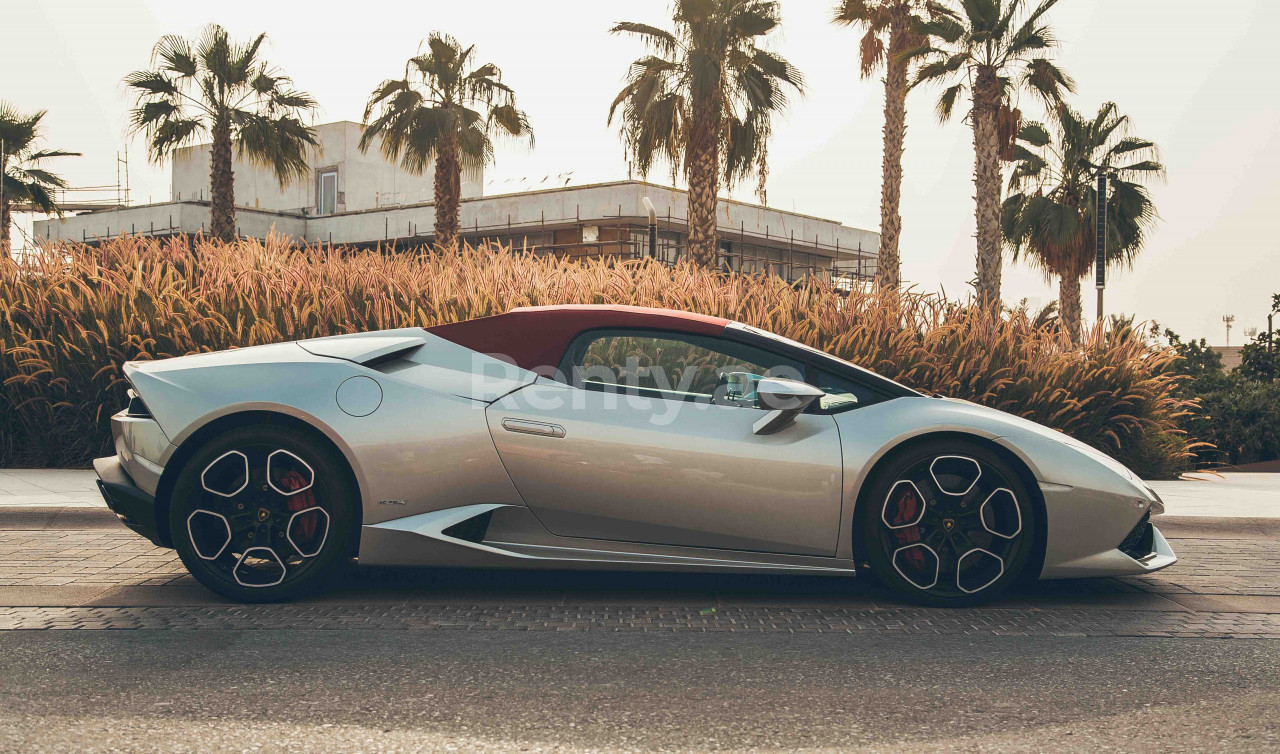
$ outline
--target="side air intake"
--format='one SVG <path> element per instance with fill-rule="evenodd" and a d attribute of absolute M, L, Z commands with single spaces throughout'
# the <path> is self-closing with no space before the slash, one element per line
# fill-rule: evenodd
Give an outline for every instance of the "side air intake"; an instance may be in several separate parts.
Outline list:
<path fill-rule="evenodd" d="M 1148 511 L 1120 544 L 1118 549 L 1136 560 L 1141 560 L 1151 555 L 1154 550 L 1154 528 L 1150 522 L 1150 512 Z"/>
<path fill-rule="evenodd" d="M 492 509 L 477 516 L 470 518 L 445 529 L 441 533 L 446 536 L 456 539 L 477 544 L 483 542 L 492 516 Z"/>

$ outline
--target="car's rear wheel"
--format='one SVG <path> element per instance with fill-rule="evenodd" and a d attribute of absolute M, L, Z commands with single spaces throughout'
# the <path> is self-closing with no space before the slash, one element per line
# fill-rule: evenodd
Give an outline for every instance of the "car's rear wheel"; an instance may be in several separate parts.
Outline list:
<path fill-rule="evenodd" d="M 237 428 L 213 439 L 193 454 L 180 473 L 173 490 L 170 507 L 171 536 L 177 553 L 194 577 L 211 590 L 240 602 L 267 602 L 297 598 L 321 588 L 336 565 L 348 557 L 360 499 L 342 458 L 331 446 L 311 436 L 272 424 Z"/>
<path fill-rule="evenodd" d="M 988 600 L 1000 594 L 1019 578 L 1035 549 L 1037 520 L 1029 493 L 1018 474 L 999 455 L 976 444 L 960 441 L 938 441 L 916 446 L 896 455 L 877 475 L 861 506 L 858 523 L 864 555 L 879 580 L 913 601 L 942 606 L 959 606 Z"/>

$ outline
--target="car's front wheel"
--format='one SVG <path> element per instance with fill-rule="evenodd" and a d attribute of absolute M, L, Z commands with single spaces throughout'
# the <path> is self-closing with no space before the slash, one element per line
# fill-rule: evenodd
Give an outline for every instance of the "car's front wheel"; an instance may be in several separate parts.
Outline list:
<path fill-rule="evenodd" d="M 913 601 L 942 606 L 960 606 L 994 598 L 1017 580 L 1030 560 L 1036 541 L 1036 517 L 1029 493 L 1018 474 L 999 455 L 976 444 L 960 441 L 941 441 L 922 444 L 897 454 L 877 475 L 861 505 L 858 519 L 864 556 L 879 580 Z"/>
<path fill-rule="evenodd" d="M 292 599 L 321 588 L 334 567 L 348 556 L 360 501 L 342 458 L 332 447 L 310 436 L 274 424 L 236 428 L 213 439 L 194 453 L 180 472 L 170 502 L 170 525 L 173 544 L 186 568 L 207 588 L 232 599 L 245 602 L 265 602 Z"/>

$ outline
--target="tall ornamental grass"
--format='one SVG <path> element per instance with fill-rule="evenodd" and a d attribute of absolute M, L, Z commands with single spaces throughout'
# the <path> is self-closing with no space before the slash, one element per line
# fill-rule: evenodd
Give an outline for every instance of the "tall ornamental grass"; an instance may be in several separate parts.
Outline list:
<path fill-rule="evenodd" d="M 794 288 L 774 277 L 716 275 L 685 264 L 670 268 L 651 262 L 570 261 L 496 248 L 465 248 L 460 254 L 393 253 L 294 247 L 279 239 L 233 243 L 119 237 L 98 247 L 53 246 L 21 262 L 0 259 L 0 466 L 81 466 L 110 451 L 108 417 L 125 403 L 121 363 L 363 330 L 433 325 L 501 313 L 518 306 L 575 303 L 630 304 L 688 310 L 735 319 L 816 347 L 921 389 L 1002 409 L 1060 430 L 1116 456 L 1146 475 L 1167 476 L 1188 465 L 1196 444 L 1177 428 L 1177 419 L 1195 407 L 1176 397 L 1175 356 L 1129 330 L 1091 336 L 1074 348 L 1054 330 L 1036 327 L 1022 310 L 998 314 L 915 293 L 853 291 L 848 297 L 817 284 Z"/>

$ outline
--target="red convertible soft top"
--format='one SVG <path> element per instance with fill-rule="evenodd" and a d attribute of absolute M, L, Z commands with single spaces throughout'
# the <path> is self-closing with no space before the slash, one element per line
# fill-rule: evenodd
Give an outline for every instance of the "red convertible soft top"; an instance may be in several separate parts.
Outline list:
<path fill-rule="evenodd" d="M 601 305 L 563 305 L 517 308 L 508 313 L 428 328 L 428 332 L 477 352 L 493 355 L 525 369 L 546 375 L 555 371 L 572 340 L 582 332 L 594 329 L 621 327 L 638 327 L 707 335 L 720 335 L 731 321 L 722 318 L 674 310 L 629 306 Z"/>

